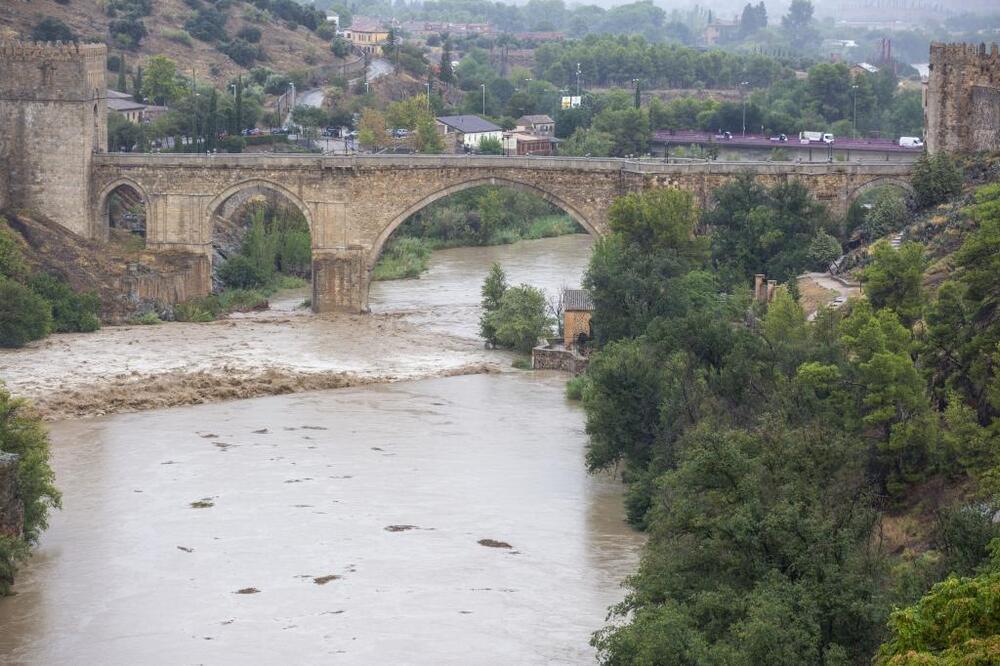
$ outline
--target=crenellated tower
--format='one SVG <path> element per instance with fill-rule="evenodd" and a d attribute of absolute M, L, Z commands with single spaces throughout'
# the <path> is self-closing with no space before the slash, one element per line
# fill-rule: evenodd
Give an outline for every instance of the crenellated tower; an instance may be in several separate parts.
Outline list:
<path fill-rule="evenodd" d="M 927 148 L 929 152 L 971 152 L 1000 150 L 1000 55 L 997 44 L 987 45 L 933 43 L 930 48 L 930 71 L 924 98 L 924 116 Z"/>
<path fill-rule="evenodd" d="M 107 143 L 107 116 L 105 75 L 107 48 L 102 44 L 0 42 L 0 206 L 36 210 L 82 236 L 93 237 L 95 233 L 88 212 L 91 208 L 91 168 L 94 152 L 105 152 Z"/>

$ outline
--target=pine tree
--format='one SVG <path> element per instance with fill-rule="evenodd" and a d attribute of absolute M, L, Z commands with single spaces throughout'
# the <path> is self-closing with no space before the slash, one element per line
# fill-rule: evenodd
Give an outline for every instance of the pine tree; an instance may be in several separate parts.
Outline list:
<path fill-rule="evenodd" d="M 136 73 L 133 79 L 133 95 L 136 101 L 142 102 L 142 96 L 143 72 L 141 66 L 137 66 Z"/>
<path fill-rule="evenodd" d="M 117 83 L 116 89 L 120 92 L 127 93 L 126 68 L 125 54 L 121 54 L 120 60 Z"/>
<path fill-rule="evenodd" d="M 443 47 L 440 65 L 439 78 L 442 82 L 449 84 L 454 81 L 454 73 L 452 69 L 452 59 L 450 42 L 446 41 Z"/>

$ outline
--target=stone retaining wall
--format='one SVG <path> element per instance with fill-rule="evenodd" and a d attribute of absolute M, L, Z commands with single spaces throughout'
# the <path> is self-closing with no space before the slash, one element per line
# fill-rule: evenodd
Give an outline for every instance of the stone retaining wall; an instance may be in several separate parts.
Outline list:
<path fill-rule="evenodd" d="M 558 370 L 575 374 L 579 374 L 585 371 L 589 362 L 587 358 L 574 351 L 566 349 L 560 345 L 542 345 L 532 349 L 532 369 Z"/>

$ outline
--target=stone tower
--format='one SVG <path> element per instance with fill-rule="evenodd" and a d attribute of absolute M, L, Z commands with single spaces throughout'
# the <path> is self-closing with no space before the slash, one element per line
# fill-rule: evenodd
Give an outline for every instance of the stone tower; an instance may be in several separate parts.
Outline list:
<path fill-rule="evenodd" d="M 971 152 L 1000 150 L 1000 56 L 996 43 L 988 48 L 984 45 L 933 43 L 930 48 L 930 72 L 924 100 L 926 143 L 929 152 Z"/>
<path fill-rule="evenodd" d="M 37 211 L 80 235 L 91 237 L 96 235 L 89 213 L 91 206 L 91 168 L 94 152 L 105 152 L 107 141 L 107 118 L 105 73 L 107 48 L 102 44 L 0 42 L 0 207 L 22 208 Z"/>

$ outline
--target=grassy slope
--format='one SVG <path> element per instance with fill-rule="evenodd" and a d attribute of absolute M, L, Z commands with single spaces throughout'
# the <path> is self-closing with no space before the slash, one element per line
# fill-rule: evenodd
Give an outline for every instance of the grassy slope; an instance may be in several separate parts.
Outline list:
<path fill-rule="evenodd" d="M 215 46 L 194 39 L 192 48 L 162 37 L 163 29 L 183 29 L 183 23 L 195 12 L 181 0 L 155 0 L 152 15 L 142 18 L 150 35 L 143 40 L 138 51 L 125 53 L 128 65 L 133 68 L 153 55 L 162 54 L 174 59 L 187 75 L 193 68 L 198 78 L 221 84 L 246 70 L 216 50 Z M 107 37 L 110 19 L 101 9 L 99 0 L 72 0 L 66 5 L 57 4 L 54 0 L 34 0 L 28 3 L 17 0 L 2 0 L 0 4 L 0 38 L 29 40 L 32 27 L 43 17 L 59 18 L 82 37 Z M 261 24 L 243 19 L 244 10 L 250 6 L 237 1 L 227 11 L 229 17 L 226 28 L 230 37 L 247 24 L 262 30 L 261 45 L 269 58 L 267 62 L 259 63 L 277 71 L 288 71 L 310 67 L 303 58 L 312 51 L 319 57 L 317 65 L 338 61 L 328 49 L 328 43 L 301 26 L 295 31 L 289 30 L 283 21 L 275 20 Z M 220 73 L 213 77 L 209 68 L 214 65 Z M 113 83 L 117 76 L 109 72 L 109 82 Z"/>

